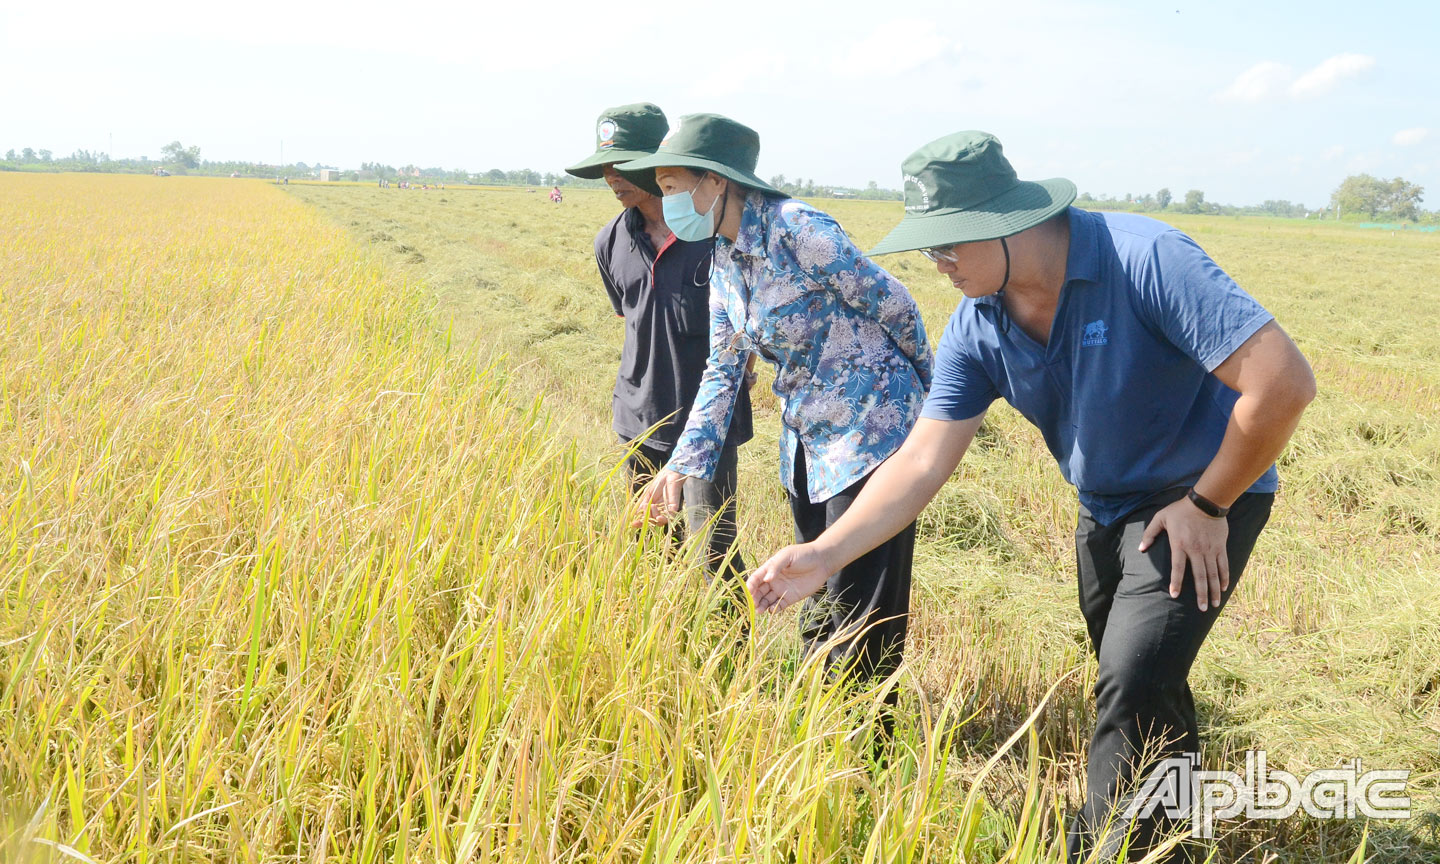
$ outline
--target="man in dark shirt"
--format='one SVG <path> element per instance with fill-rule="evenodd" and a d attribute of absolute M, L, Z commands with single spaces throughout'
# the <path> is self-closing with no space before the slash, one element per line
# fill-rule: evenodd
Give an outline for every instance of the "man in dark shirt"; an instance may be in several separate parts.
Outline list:
<path fill-rule="evenodd" d="M 614 431 L 635 450 L 626 463 L 638 491 L 666 461 L 689 415 L 709 353 L 709 282 L 712 242 L 692 243 L 678 240 L 664 223 L 659 189 L 640 186 L 621 175 L 613 166 L 654 152 L 669 130 L 663 111 L 651 103 L 639 103 L 609 109 L 598 118 L 596 152 L 566 171 L 581 178 L 604 178 L 625 209 L 596 235 L 594 249 L 601 278 L 616 314 L 625 320 L 625 339 L 612 405 Z M 713 482 L 691 477 L 684 486 L 685 523 L 695 529 L 714 520 L 708 540 L 707 564 L 711 572 L 729 576 L 744 571 L 744 563 L 734 548 L 736 536 L 735 497 L 738 446 L 752 437 L 748 386 L 740 395 Z"/>

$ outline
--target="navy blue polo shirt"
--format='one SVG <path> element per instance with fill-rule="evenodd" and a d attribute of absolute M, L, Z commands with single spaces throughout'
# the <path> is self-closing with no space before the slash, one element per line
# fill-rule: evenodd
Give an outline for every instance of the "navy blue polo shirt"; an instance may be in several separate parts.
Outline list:
<path fill-rule="evenodd" d="M 1070 240 L 1065 279 L 1048 342 L 1044 347 L 1010 322 L 998 295 L 961 301 L 939 343 L 934 381 L 921 415 L 930 419 L 961 420 L 979 416 L 996 398 L 1004 398 L 1040 430 L 1065 479 L 1078 489 L 1080 501 L 1100 524 L 1109 524 L 1165 489 L 1194 484 L 1215 456 L 1239 394 L 1222 383 L 1212 371 L 1273 317 L 1241 288 L 1187 235 L 1161 222 L 1133 214 L 1098 213 L 1069 208 Z M 1279 481 L 1273 464 L 1249 491 L 1274 492 Z"/>

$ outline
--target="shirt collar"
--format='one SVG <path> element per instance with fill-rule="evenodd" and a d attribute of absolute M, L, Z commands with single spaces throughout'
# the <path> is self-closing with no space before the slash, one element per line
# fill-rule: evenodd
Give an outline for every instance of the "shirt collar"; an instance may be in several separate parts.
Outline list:
<path fill-rule="evenodd" d="M 1099 235 L 1089 214 L 1077 208 L 1069 207 L 1067 212 L 1070 231 L 1064 285 L 1074 281 L 1099 282 Z M 975 304 L 996 307 L 1001 307 L 1000 292 L 974 299 Z"/>
<path fill-rule="evenodd" d="M 657 254 L 652 241 L 645 229 L 645 221 L 643 215 L 638 207 L 631 207 L 626 209 L 624 216 L 626 229 L 630 236 L 632 249 L 642 249 L 653 258 Z"/>
<path fill-rule="evenodd" d="M 1068 212 L 1070 234 L 1065 277 L 1066 284 L 1076 281 L 1099 282 L 1100 257 L 1099 252 L 1099 233 L 1091 215 L 1077 208 L 1069 207 Z"/>
<path fill-rule="evenodd" d="M 771 209 L 765 195 L 757 191 L 751 191 L 746 196 L 736 240 L 733 245 L 735 253 L 755 257 L 764 257 L 766 250 Z M 717 236 L 717 242 L 729 243 L 728 239 Z"/>
<path fill-rule="evenodd" d="M 643 233 L 644 227 L 644 219 L 643 215 L 638 207 L 633 206 L 626 209 L 625 214 L 626 226 L 632 233 Z"/>

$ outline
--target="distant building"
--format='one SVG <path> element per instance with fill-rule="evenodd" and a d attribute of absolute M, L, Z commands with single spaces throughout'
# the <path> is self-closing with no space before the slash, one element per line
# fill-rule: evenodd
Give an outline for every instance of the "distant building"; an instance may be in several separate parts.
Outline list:
<path fill-rule="evenodd" d="M 338 170 L 330 169 L 321 169 L 319 173 L 319 180 L 323 182 L 339 181 L 340 177 L 340 173 Z"/>

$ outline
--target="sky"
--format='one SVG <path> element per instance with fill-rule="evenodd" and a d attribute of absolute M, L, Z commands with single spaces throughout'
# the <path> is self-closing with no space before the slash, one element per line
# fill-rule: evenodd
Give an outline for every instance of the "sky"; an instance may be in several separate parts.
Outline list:
<path fill-rule="evenodd" d="M 901 159 L 930 140 L 966 128 L 994 133 L 1023 180 L 1064 176 L 1092 195 L 1202 190 L 1208 200 L 1243 205 L 1281 198 L 1318 208 L 1348 173 L 1401 176 L 1428 189 L 1425 207 L 1440 208 L 1440 2 L 1248 2 L 1172 0 L 1161 2 L 864 2 L 586 3 L 527 0 L 398 3 L 254 0 L 248 3 L 46 4 L 5 0 L 0 11 L 0 149 L 31 147 L 64 156 L 77 149 L 155 158 L 170 140 L 201 147 L 204 159 L 322 163 L 349 169 L 367 161 L 449 168 L 558 170 L 593 152 L 595 120 L 608 105 L 656 101 L 672 120 L 691 112 L 719 112 L 753 127 L 761 137 L 759 172 L 833 185 L 899 187 Z"/>

